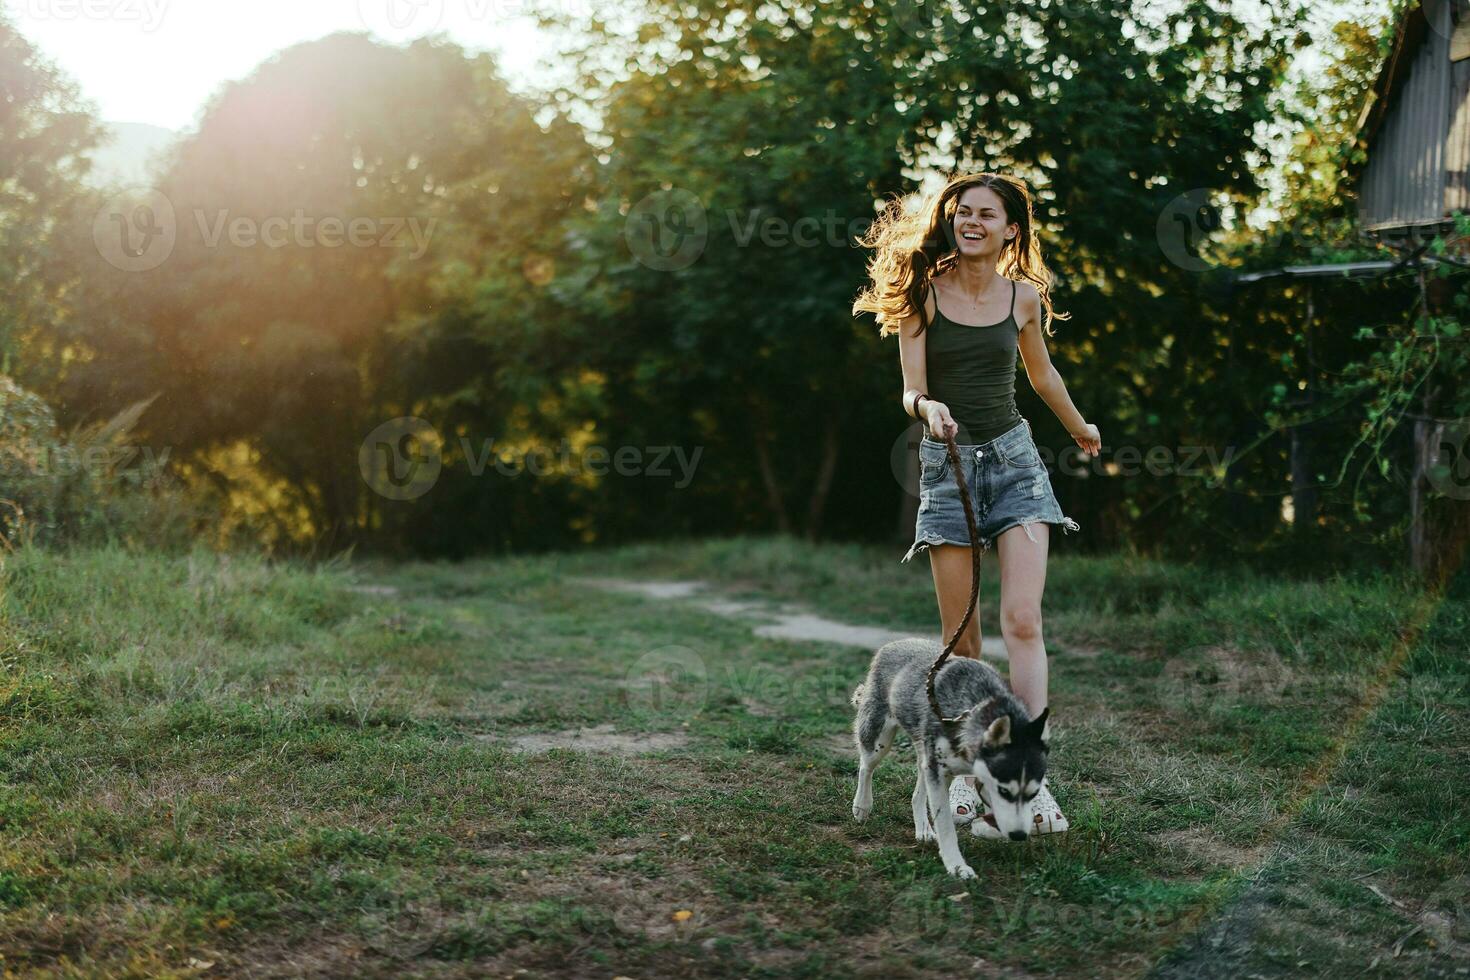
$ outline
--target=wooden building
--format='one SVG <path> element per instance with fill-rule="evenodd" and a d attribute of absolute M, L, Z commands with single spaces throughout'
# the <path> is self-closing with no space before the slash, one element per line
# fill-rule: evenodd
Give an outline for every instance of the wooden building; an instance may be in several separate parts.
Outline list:
<path fill-rule="evenodd" d="M 1470 238 L 1452 235 L 1455 213 L 1470 214 L 1470 0 L 1421 0 L 1400 17 L 1392 43 L 1358 119 L 1355 140 L 1367 152 L 1344 175 L 1358 196 L 1358 230 L 1390 247 L 1399 257 L 1390 259 L 1293 266 L 1252 271 L 1234 277 L 1237 284 L 1283 280 L 1303 282 L 1308 314 L 1303 329 L 1310 346 L 1314 280 L 1383 276 L 1411 270 L 1418 273 L 1424 313 L 1447 307 L 1454 284 L 1425 272 L 1442 263 L 1470 266 Z M 1464 544 L 1470 532 L 1470 502 L 1456 493 L 1453 508 L 1440 507 L 1436 525 L 1431 506 L 1436 495 L 1427 475 L 1444 464 L 1445 442 L 1462 442 L 1462 421 L 1435 417 L 1435 391 L 1428 385 L 1407 418 L 1413 419 L 1413 459 L 1409 490 L 1409 557 L 1412 568 L 1427 575 L 1444 566 L 1447 554 Z M 1311 519 L 1316 503 L 1311 425 L 1290 427 L 1290 479 L 1296 520 Z M 1449 247 L 1443 255 L 1426 254 L 1427 244 L 1443 234 Z M 1310 408 L 1315 398 L 1308 387 L 1295 403 L 1297 408 Z M 1470 443 L 1458 447 L 1470 453 Z"/>
<path fill-rule="evenodd" d="M 1470 213 L 1470 0 L 1422 0 L 1402 16 L 1390 50 L 1358 121 L 1358 139 L 1368 154 L 1356 177 L 1361 231 L 1402 249 L 1406 259 L 1417 260 L 1426 315 L 1451 303 L 1449 280 L 1425 277 L 1424 266 L 1437 260 L 1422 253 L 1426 242 L 1453 229 L 1455 213 Z M 1413 417 L 1413 464 L 1409 487 L 1410 502 L 1409 555 L 1412 568 L 1427 575 L 1455 564 L 1449 555 L 1462 553 L 1470 530 L 1470 505 L 1460 493 L 1451 494 L 1458 506 L 1442 508 L 1439 518 L 1430 518 L 1435 493 L 1428 474 L 1455 464 L 1454 455 L 1468 453 L 1464 421 L 1436 418 L 1434 388 L 1427 384 Z M 1449 249 L 1439 259 L 1465 266 L 1470 239 L 1445 233 Z"/>
<path fill-rule="evenodd" d="M 1454 211 L 1470 211 L 1470 33 L 1470 0 L 1424 0 L 1401 18 L 1394 42 L 1359 118 L 1358 138 L 1367 148 L 1367 159 L 1357 176 L 1360 228 L 1385 240 L 1422 240 L 1451 225 L 1450 216 Z"/>

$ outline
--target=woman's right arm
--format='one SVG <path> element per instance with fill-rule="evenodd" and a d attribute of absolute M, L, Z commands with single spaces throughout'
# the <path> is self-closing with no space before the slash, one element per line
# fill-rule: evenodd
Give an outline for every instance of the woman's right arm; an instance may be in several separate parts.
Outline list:
<path fill-rule="evenodd" d="M 903 382 L 901 396 L 912 388 L 927 393 L 926 344 L 927 331 L 916 335 L 919 325 L 919 315 L 915 313 L 901 321 L 898 331 Z M 952 435 L 958 432 L 958 427 L 951 417 L 947 406 L 927 396 L 919 405 L 920 417 L 924 419 L 931 436 L 937 439 L 943 439 L 942 432 L 947 431 Z"/>

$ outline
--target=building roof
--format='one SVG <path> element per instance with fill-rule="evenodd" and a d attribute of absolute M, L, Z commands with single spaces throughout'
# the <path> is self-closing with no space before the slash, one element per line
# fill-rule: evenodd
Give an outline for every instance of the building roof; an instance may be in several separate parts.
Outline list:
<path fill-rule="evenodd" d="M 1370 90 L 1370 94 L 1360 113 L 1356 128 L 1356 140 L 1363 145 L 1371 142 L 1413 64 L 1414 58 L 1430 29 L 1423 2 L 1412 5 L 1398 20 L 1391 48 Z M 1448 0 L 1437 0 L 1437 4 Z"/>
<path fill-rule="evenodd" d="M 1328 264 L 1287 266 L 1231 275 L 1229 280 L 1234 284 L 1250 284 L 1280 278 L 1290 279 L 1305 278 L 1376 278 L 1408 268 L 1416 268 L 1420 264 L 1432 267 L 1440 265 L 1442 261 L 1465 268 L 1465 263 L 1448 256 L 1440 258 L 1416 254 L 1395 260 L 1374 260 Z"/>
<path fill-rule="evenodd" d="M 1349 155 L 1345 176 L 1356 188 L 1359 228 L 1373 234 L 1416 236 L 1445 228 L 1454 212 L 1470 210 L 1470 0 L 1420 0 L 1402 8 L 1386 55 L 1360 115 L 1354 145 L 1368 152 Z"/>

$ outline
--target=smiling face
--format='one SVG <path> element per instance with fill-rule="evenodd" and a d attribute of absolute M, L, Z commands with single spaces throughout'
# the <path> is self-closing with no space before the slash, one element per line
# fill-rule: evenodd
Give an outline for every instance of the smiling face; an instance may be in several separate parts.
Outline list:
<path fill-rule="evenodd" d="M 1008 223 L 1003 201 L 995 191 L 987 187 L 969 187 L 960 196 L 953 221 L 953 229 L 961 257 L 997 256 L 1006 243 L 1007 235 L 1015 236 L 1019 230 L 1019 223 Z"/>

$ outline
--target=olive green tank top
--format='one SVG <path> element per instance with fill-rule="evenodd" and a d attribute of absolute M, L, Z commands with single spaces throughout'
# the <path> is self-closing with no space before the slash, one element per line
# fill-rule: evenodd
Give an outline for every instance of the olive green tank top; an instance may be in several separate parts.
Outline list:
<path fill-rule="evenodd" d="M 1014 316 L 1016 284 L 1013 279 L 1011 309 L 1005 320 L 989 325 L 967 325 L 948 319 L 938 307 L 938 295 L 935 289 L 936 316 L 926 332 L 926 367 L 929 396 L 947 405 L 960 430 L 956 437 L 956 444 L 982 444 L 1002 435 L 1021 421 L 1015 400 L 1015 385 L 1019 327 Z"/>

